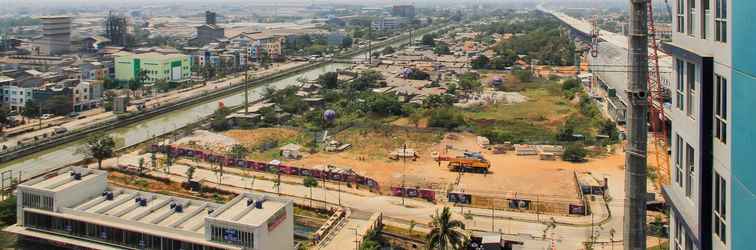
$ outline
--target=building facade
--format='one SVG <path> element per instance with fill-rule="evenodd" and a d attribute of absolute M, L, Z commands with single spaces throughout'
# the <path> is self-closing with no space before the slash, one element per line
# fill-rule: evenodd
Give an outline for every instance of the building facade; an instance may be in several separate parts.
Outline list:
<path fill-rule="evenodd" d="M 144 83 L 155 83 L 160 81 L 175 82 L 189 80 L 191 77 L 191 67 L 188 56 L 181 54 L 164 54 L 153 52 L 141 54 L 122 53 L 116 56 L 115 61 L 115 79 L 119 81 L 131 81 L 136 80 L 144 73 Z"/>
<path fill-rule="evenodd" d="M 756 102 L 749 94 L 756 92 L 756 64 L 754 60 L 756 54 L 751 47 L 756 38 L 750 25 L 750 17 L 756 9 L 756 2 L 740 0 L 678 0 L 674 2 L 672 41 L 664 45 L 674 58 L 673 71 L 671 119 L 671 183 L 662 190 L 670 205 L 670 249 L 754 249 L 751 240 L 756 222 L 756 199 L 756 171 L 749 156 L 754 155 L 756 151 L 751 143 L 756 137 L 752 124 L 756 121 L 752 110 Z"/>
<path fill-rule="evenodd" d="M 40 18 L 42 25 L 42 37 L 34 41 L 34 49 L 33 54 L 44 55 L 58 55 L 70 52 L 71 50 L 71 25 L 72 21 L 71 17 L 65 16 L 48 16 Z"/>
<path fill-rule="evenodd" d="M 387 31 L 396 30 L 400 28 L 404 21 L 404 19 L 403 18 L 395 17 L 381 17 L 377 19 L 372 21 L 371 26 L 372 30 L 383 31 Z"/>
<path fill-rule="evenodd" d="M 392 15 L 395 16 L 403 17 L 408 18 L 414 18 L 416 13 L 415 12 L 415 7 L 412 5 L 394 5 L 392 8 Z"/>
<path fill-rule="evenodd" d="M 75 248 L 96 249 L 172 249 L 213 250 L 218 249 L 239 250 L 294 249 L 293 213 L 292 202 L 286 199 L 249 193 L 239 195 L 226 204 L 221 204 L 114 187 L 107 185 L 107 172 L 93 169 L 73 167 L 22 183 L 17 188 L 17 224 L 3 229 L 27 239 Z"/>

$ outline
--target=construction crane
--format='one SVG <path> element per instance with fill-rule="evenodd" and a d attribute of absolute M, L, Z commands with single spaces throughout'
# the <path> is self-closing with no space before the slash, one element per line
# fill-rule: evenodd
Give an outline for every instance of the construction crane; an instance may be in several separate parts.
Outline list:
<path fill-rule="evenodd" d="M 481 173 L 486 174 L 489 170 L 491 165 L 489 161 L 482 156 L 479 152 L 464 152 L 462 156 L 453 157 L 449 156 L 437 156 L 433 157 L 440 163 L 442 161 L 449 161 L 447 166 L 450 171 L 459 172 L 464 172 Z"/>
<path fill-rule="evenodd" d="M 659 40 L 657 36 L 654 15 L 652 0 L 650 0 L 648 6 L 648 22 L 647 22 L 649 34 L 649 72 L 648 76 L 649 104 L 650 117 L 649 122 L 651 126 L 653 144 L 656 161 L 657 186 L 660 187 L 669 183 L 670 177 L 669 155 L 668 153 L 670 145 L 667 125 L 668 121 L 664 113 L 664 109 L 665 91 L 661 81 L 659 61 Z M 591 43 L 591 57 L 598 57 L 598 44 L 600 40 L 600 30 L 598 26 L 597 16 L 592 19 Z M 667 0 L 664 0 L 668 11 L 671 16 L 671 10 Z"/>
<path fill-rule="evenodd" d="M 658 187 L 668 184 L 670 179 L 669 154 L 667 153 L 669 149 L 669 138 L 667 124 L 667 119 L 664 113 L 664 87 L 662 84 L 659 69 L 659 49 L 658 45 L 659 41 L 657 37 L 654 16 L 653 4 L 648 3 L 648 20 L 649 42 L 649 71 L 648 78 L 650 123 L 653 136 L 653 143 L 657 166 L 656 170 L 657 178 L 656 177 Z M 665 2 L 669 8 L 667 0 Z"/>
<path fill-rule="evenodd" d="M 600 40 L 600 30 L 598 26 L 598 17 L 594 16 L 592 20 L 591 42 L 590 50 L 591 54 L 591 56 L 595 58 L 598 57 L 598 48 Z"/>

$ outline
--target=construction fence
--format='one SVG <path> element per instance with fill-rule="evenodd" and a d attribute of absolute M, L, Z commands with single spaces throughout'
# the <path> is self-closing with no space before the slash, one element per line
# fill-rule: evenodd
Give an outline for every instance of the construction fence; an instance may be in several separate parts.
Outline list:
<path fill-rule="evenodd" d="M 200 150 L 178 147 L 170 145 L 160 145 L 152 144 L 150 150 L 153 152 L 158 152 L 171 155 L 173 157 L 187 157 L 199 160 L 235 167 L 251 169 L 260 172 L 264 172 L 274 174 L 281 174 L 297 176 L 310 176 L 315 178 L 326 179 L 330 181 L 335 181 L 358 184 L 366 186 L 372 191 L 379 192 L 379 186 L 378 182 L 368 177 L 361 176 L 354 173 L 345 174 L 340 172 L 328 171 L 324 170 L 303 168 L 291 166 L 239 159 L 234 158 L 207 152 Z"/>

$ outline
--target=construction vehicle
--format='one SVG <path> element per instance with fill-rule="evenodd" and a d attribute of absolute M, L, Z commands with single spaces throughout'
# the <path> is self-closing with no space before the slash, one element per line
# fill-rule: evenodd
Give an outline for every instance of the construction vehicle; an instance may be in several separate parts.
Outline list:
<path fill-rule="evenodd" d="M 450 171 L 460 172 L 487 173 L 490 167 L 490 162 L 484 158 L 483 158 L 481 154 L 476 152 L 465 152 L 464 156 L 460 156 L 452 158 L 447 158 L 449 162 L 448 167 Z"/>

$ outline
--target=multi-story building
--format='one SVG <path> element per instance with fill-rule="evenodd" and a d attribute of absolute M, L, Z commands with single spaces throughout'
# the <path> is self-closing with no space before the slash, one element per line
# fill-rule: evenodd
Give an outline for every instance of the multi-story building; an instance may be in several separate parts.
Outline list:
<path fill-rule="evenodd" d="M 216 12 L 206 11 L 205 13 L 206 17 L 206 21 L 203 25 L 196 27 L 196 36 L 190 40 L 190 44 L 198 46 L 205 45 L 209 43 L 216 42 L 220 39 L 225 38 L 225 29 L 217 24 L 216 17 Z"/>
<path fill-rule="evenodd" d="M 394 17 L 381 17 L 371 22 L 371 27 L 373 30 L 382 31 L 387 31 L 399 29 L 404 22 L 404 18 Z"/>
<path fill-rule="evenodd" d="M 81 80 L 86 81 L 105 80 L 108 76 L 108 70 L 107 66 L 100 62 L 88 62 L 82 64 L 79 66 L 80 72 L 80 76 Z"/>
<path fill-rule="evenodd" d="M 230 38 L 229 41 L 233 44 L 240 44 L 241 47 L 247 47 L 247 51 L 249 58 L 253 61 L 257 61 L 262 53 L 267 53 L 273 59 L 283 57 L 283 50 L 284 36 L 272 35 L 256 32 L 254 33 L 242 33 Z"/>
<path fill-rule="evenodd" d="M 8 227 L 4 230 L 36 242 L 44 242 L 76 248 L 93 249 L 218 249 L 240 250 L 294 249 L 293 213 L 292 202 L 286 199 L 250 193 L 241 194 L 225 204 L 220 204 L 109 186 L 107 182 L 107 172 L 93 169 L 73 167 L 19 184 L 17 191 L 17 224 Z"/>
<path fill-rule="evenodd" d="M 674 2 L 672 42 L 666 44 L 664 48 L 674 56 L 672 101 L 671 158 L 671 184 L 664 188 L 664 194 L 671 206 L 670 235 L 671 249 L 753 249 L 753 228 L 756 224 L 756 198 L 756 171 L 750 158 L 756 151 L 752 143 L 756 135 L 753 125 L 756 121 L 753 111 L 756 101 L 750 94 L 756 93 L 756 60 L 756 52 L 751 48 L 756 40 L 750 21 L 752 14 L 756 9 L 756 2 L 740 0 L 678 0 Z"/>
<path fill-rule="evenodd" d="M 71 17 L 65 16 L 47 16 L 40 18 L 42 25 L 42 37 L 35 40 L 34 43 L 34 50 L 33 54 L 44 55 L 57 55 L 70 52 L 71 48 Z"/>
<path fill-rule="evenodd" d="M 154 83 L 160 81 L 175 82 L 187 80 L 191 78 L 191 69 L 188 56 L 181 54 L 163 54 L 154 52 L 144 53 L 145 54 L 119 53 L 115 59 L 115 79 L 121 81 L 129 81 L 138 80 L 143 73 L 145 77 L 144 83 Z"/>
<path fill-rule="evenodd" d="M 408 18 L 414 18 L 416 13 L 415 12 L 415 7 L 412 5 L 394 5 L 392 8 L 392 15 L 395 16 L 403 17 Z"/>

